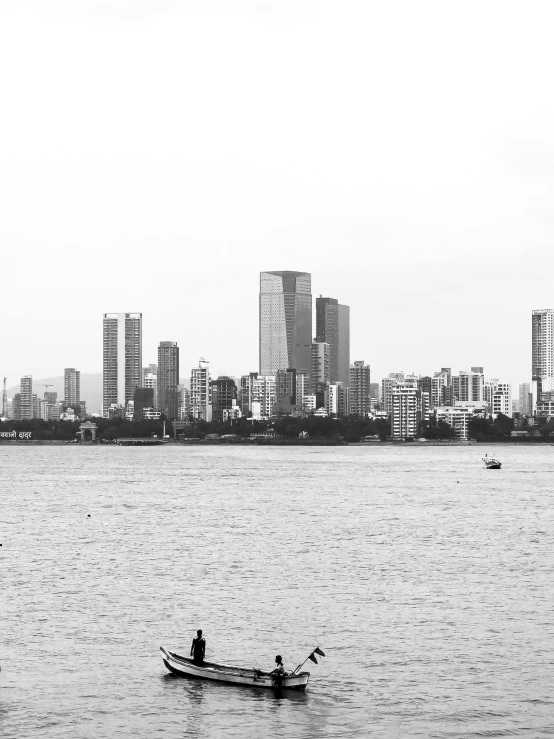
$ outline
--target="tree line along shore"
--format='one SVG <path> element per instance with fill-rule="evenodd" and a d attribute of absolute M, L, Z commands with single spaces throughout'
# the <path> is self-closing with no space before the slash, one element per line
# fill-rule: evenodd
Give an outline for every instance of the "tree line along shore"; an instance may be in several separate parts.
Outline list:
<path fill-rule="evenodd" d="M 239 440 L 269 436 L 276 441 L 281 440 L 290 442 L 316 440 L 339 443 L 357 443 L 368 439 L 385 442 L 391 440 L 391 424 L 384 418 L 336 417 L 323 417 L 309 416 L 305 418 L 286 417 L 273 421 L 260 421 L 243 418 L 235 421 L 219 422 L 209 422 L 193 419 L 177 431 L 178 438 L 186 440 L 199 440 L 223 436 Z M 0 422 L 0 442 L 10 442 L 6 435 L 11 432 L 24 433 L 27 439 L 35 441 L 59 441 L 72 442 L 80 439 L 81 421 L 45 421 L 41 419 L 9 420 Z M 514 420 L 500 414 L 495 420 L 476 417 L 469 422 L 469 439 L 478 442 L 547 442 L 554 431 L 554 422 L 542 427 L 540 435 L 530 438 L 512 437 Z M 117 417 L 108 419 L 96 417 L 90 419 L 97 427 L 97 440 L 103 442 L 126 438 L 162 437 L 164 432 L 164 419 L 156 420 L 130 421 Z M 434 422 L 433 417 L 429 423 L 420 425 L 418 437 L 429 441 L 457 441 L 455 429 L 442 421 Z M 166 434 L 173 436 L 171 421 L 165 421 Z"/>

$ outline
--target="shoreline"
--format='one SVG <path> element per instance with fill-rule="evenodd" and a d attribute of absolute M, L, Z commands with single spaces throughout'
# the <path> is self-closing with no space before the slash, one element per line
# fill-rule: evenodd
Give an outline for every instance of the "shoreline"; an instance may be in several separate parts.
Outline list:
<path fill-rule="evenodd" d="M 433 447 L 459 447 L 521 445 L 546 445 L 554 446 L 554 439 L 543 439 L 535 437 L 528 439 L 518 438 L 514 439 L 483 441 L 413 441 L 409 442 L 388 440 L 384 441 L 367 441 L 353 442 L 319 439 L 306 440 L 272 439 L 250 439 L 228 441 L 224 440 L 167 440 L 162 443 L 149 443 L 139 437 L 135 439 L 126 439 L 127 443 L 74 442 L 69 440 L 11 439 L 0 439 L 0 447 L 23 446 L 51 446 L 97 447 L 111 447 L 134 446 L 147 447 L 172 445 L 189 446 L 238 446 L 261 447 L 273 446 L 288 447 L 310 447 L 314 446 L 337 447 L 371 447 L 376 448 L 383 447 L 416 448 Z"/>

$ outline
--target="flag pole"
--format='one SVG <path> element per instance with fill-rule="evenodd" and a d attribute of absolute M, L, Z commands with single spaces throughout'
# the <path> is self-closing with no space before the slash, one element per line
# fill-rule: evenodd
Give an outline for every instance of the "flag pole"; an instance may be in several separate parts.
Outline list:
<path fill-rule="evenodd" d="M 322 656 L 325 656 L 324 652 L 317 646 L 303 662 L 294 670 L 293 675 L 298 673 L 306 663 L 310 659 L 317 664 L 317 659 L 316 661 L 314 654 L 318 654 Z"/>
<path fill-rule="evenodd" d="M 303 663 L 302 663 L 294 670 L 293 674 L 297 674 L 306 663 L 309 659 L 309 657 L 305 659 Z"/>

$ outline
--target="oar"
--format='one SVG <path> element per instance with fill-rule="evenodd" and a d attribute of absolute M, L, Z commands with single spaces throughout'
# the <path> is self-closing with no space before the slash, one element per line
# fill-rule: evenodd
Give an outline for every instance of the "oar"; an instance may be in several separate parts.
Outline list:
<path fill-rule="evenodd" d="M 306 663 L 309 660 L 313 661 L 316 664 L 318 664 L 316 657 L 313 655 L 317 654 L 321 656 L 325 656 L 325 653 L 317 646 L 299 666 L 293 671 L 293 675 L 298 673 Z"/>

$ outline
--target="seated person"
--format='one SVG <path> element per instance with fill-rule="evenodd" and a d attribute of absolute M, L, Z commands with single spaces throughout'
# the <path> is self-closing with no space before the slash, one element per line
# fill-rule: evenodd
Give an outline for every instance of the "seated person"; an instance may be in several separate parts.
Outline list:
<path fill-rule="evenodd" d="M 282 678 L 286 675 L 286 671 L 283 664 L 281 655 L 277 655 L 275 659 L 276 668 L 269 673 L 269 674 L 274 676 L 274 682 L 277 684 L 281 684 Z"/>

